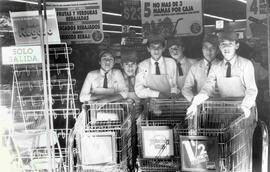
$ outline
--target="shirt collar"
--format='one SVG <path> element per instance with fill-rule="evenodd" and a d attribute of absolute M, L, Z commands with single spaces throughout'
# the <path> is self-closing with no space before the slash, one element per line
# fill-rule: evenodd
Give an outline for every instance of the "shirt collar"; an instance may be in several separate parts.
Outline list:
<path fill-rule="evenodd" d="M 100 67 L 100 72 L 103 77 L 105 75 L 105 71 L 101 68 Z M 112 71 L 112 68 L 110 71 L 109 70 L 107 75 L 110 75 Z"/>
<path fill-rule="evenodd" d="M 158 61 L 155 61 L 152 57 L 151 60 L 151 64 L 154 65 L 155 65 L 155 62 L 158 62 L 160 64 L 158 65 L 163 64 L 164 60 L 163 56 L 162 55 Z"/>
<path fill-rule="evenodd" d="M 215 57 L 212 61 L 209 61 L 205 58 L 203 58 L 203 61 L 206 66 L 210 63 L 213 64 L 214 61 L 215 63 L 216 59 Z"/>
<path fill-rule="evenodd" d="M 235 64 L 236 60 L 238 56 L 236 55 L 229 61 L 227 61 L 224 57 L 223 61 L 225 65 L 227 62 L 230 62 L 231 65 Z"/>
<path fill-rule="evenodd" d="M 186 57 L 184 55 L 184 57 L 179 60 L 181 61 L 176 60 L 176 63 L 180 62 L 180 64 L 182 64 L 186 63 Z"/>
<path fill-rule="evenodd" d="M 126 79 L 129 77 L 123 70 L 123 77 Z M 135 79 L 135 75 L 131 75 L 133 76 L 129 76 L 133 78 L 134 77 Z"/>

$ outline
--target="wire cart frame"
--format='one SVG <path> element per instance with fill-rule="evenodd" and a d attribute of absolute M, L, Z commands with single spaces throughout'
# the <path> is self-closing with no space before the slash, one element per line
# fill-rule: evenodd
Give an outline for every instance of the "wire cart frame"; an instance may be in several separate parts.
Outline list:
<path fill-rule="evenodd" d="M 162 152 L 166 147 L 166 143 L 161 147 L 161 151 L 154 157 L 150 158 L 148 157 L 144 157 L 143 129 L 148 127 L 153 128 L 157 127 L 163 129 L 161 128 L 166 127 L 169 129 L 173 129 L 178 124 L 182 125 L 186 128 L 189 128 L 189 123 L 185 119 L 186 109 L 189 107 L 190 103 L 183 99 L 176 100 L 160 99 L 150 99 L 145 101 L 145 106 L 144 110 L 137 120 L 138 149 L 138 159 L 137 157 L 138 169 L 140 171 L 164 171 L 168 172 L 177 171 L 181 168 L 179 167 L 180 161 L 180 155 L 173 154 L 173 156 L 165 157 L 161 157 Z M 177 146 L 173 140 L 173 152 L 177 152 Z"/>
<path fill-rule="evenodd" d="M 114 171 L 129 171 L 132 167 L 132 139 L 131 141 L 132 133 L 131 129 L 132 123 L 132 116 L 134 116 L 135 110 L 135 106 L 133 103 L 123 102 L 115 103 L 93 103 L 83 104 L 82 108 L 82 112 L 76 121 L 74 129 L 71 133 L 69 140 L 69 171 L 99 171 L 113 172 Z M 86 151 L 91 151 L 86 155 L 88 155 L 92 152 L 93 154 L 93 148 L 91 149 L 89 145 L 87 146 L 83 145 L 85 141 L 94 145 L 95 145 L 96 140 L 101 146 L 106 140 L 110 145 L 114 145 L 110 152 L 113 154 L 111 159 L 107 161 L 103 159 L 98 162 L 97 157 L 102 155 L 106 150 L 106 148 L 103 149 L 103 153 L 97 152 L 94 154 L 96 155 L 95 160 L 88 157 L 88 159 L 84 156 Z M 101 137 L 108 138 L 100 141 L 98 140 Z"/>
<path fill-rule="evenodd" d="M 168 100 L 150 100 L 147 105 L 148 109 L 141 115 L 137 121 L 138 133 L 138 144 L 139 154 L 138 159 L 139 171 L 149 172 L 156 171 L 154 172 L 163 171 L 169 172 L 186 171 L 195 171 L 199 169 L 190 169 L 182 167 L 183 153 L 181 147 L 181 137 L 192 137 L 199 138 L 203 137 L 207 139 L 213 138 L 217 139 L 218 155 L 218 163 L 214 164 L 214 171 L 233 172 L 252 171 L 252 140 L 254 131 L 258 120 L 256 107 L 251 108 L 251 114 L 249 118 L 245 118 L 240 106 L 242 101 L 236 100 L 223 100 L 218 99 L 207 101 L 198 107 L 198 115 L 194 118 L 190 120 L 172 120 L 170 114 L 182 114 L 180 108 L 185 112 L 189 102 L 177 102 L 181 105 L 178 110 L 172 109 L 172 104 L 176 104 L 176 101 Z M 143 142 L 142 129 L 146 126 L 158 127 L 163 126 L 168 126 L 169 129 L 173 129 L 173 144 L 174 155 L 167 157 L 163 157 L 147 158 L 143 157 Z M 263 150 L 268 152 L 268 131 L 265 124 L 262 122 L 258 122 L 263 131 Z M 267 172 L 268 155 L 264 153 L 262 163 L 263 171 Z M 157 106 L 161 112 L 165 112 L 165 114 L 161 113 L 159 117 L 153 120 L 153 112 Z M 210 164 L 209 171 L 213 170 L 213 164 Z M 168 145 L 164 144 L 160 149 L 164 149 Z M 149 107 L 151 104 L 153 110 Z M 173 111 L 175 113 L 167 113 Z M 165 120 L 167 116 L 170 117 Z"/>

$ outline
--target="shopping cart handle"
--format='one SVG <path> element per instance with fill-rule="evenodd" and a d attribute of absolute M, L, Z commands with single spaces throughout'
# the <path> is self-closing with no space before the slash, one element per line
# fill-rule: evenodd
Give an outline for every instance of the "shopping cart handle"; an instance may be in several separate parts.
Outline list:
<path fill-rule="evenodd" d="M 259 120 L 258 123 L 261 128 L 262 132 L 262 166 L 261 171 L 264 172 L 268 172 L 268 151 L 269 139 L 269 135 L 267 126 L 264 121 Z"/>

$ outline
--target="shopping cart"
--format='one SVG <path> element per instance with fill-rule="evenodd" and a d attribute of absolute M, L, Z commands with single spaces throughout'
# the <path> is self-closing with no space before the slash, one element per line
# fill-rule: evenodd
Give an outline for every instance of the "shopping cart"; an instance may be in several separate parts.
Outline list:
<path fill-rule="evenodd" d="M 178 125 L 182 126 L 184 128 L 189 128 L 189 123 L 185 119 L 186 113 L 186 109 L 189 107 L 190 103 L 183 99 L 178 100 L 160 99 L 150 99 L 145 101 L 145 106 L 144 110 L 138 118 L 137 120 L 138 150 L 138 159 L 137 157 L 138 169 L 140 171 L 153 171 L 157 172 L 160 171 L 165 172 L 178 171 L 180 168 L 180 155 L 175 154 L 177 147 L 174 140 L 173 128 Z"/>
<path fill-rule="evenodd" d="M 251 108 L 251 114 L 249 118 L 245 118 L 240 106 L 241 106 L 241 101 L 235 100 L 226 101 L 217 99 L 208 101 L 202 104 L 198 111 L 198 115 L 193 118 L 194 131 L 191 133 L 189 129 L 182 128 L 184 127 L 178 124 L 174 129 L 175 146 L 177 146 L 176 155 L 181 155 L 181 170 L 186 171 L 196 171 L 200 170 L 209 171 L 234 172 L 245 172 L 252 171 L 252 140 L 254 131 L 258 121 L 256 107 Z M 263 149 L 268 149 L 268 138 L 265 138 L 263 145 Z M 266 125 L 262 124 L 263 131 L 268 135 Z M 262 161 L 266 163 L 267 159 Z M 264 168 L 265 164 L 262 165 Z"/>
<path fill-rule="evenodd" d="M 197 116 L 192 119 L 185 120 L 186 112 L 189 103 L 184 100 L 159 100 L 155 99 L 147 102 L 145 110 L 137 120 L 138 136 L 138 148 L 139 152 L 138 159 L 139 171 L 150 172 L 166 171 L 167 172 L 190 171 L 207 171 L 230 172 L 244 172 L 252 170 L 252 139 L 254 131 L 258 121 L 256 107 L 252 107 L 250 117 L 246 119 L 240 107 L 242 101 L 233 99 L 223 100 L 217 99 L 207 101 L 198 108 Z M 268 154 L 268 133 L 266 125 L 262 122 L 259 122 L 263 132 L 263 153 L 262 168 L 264 172 L 267 172 Z"/>
<path fill-rule="evenodd" d="M 76 121 L 76 123 L 69 140 L 69 171 L 78 170 L 76 171 L 111 172 L 129 171 L 132 167 L 132 155 L 133 147 L 131 138 L 132 136 L 132 119 L 131 119 L 135 112 L 135 105 L 127 102 L 120 102 L 118 103 L 95 103 L 83 104 L 82 108 L 82 112 Z M 76 147 L 74 141 L 74 137 L 76 141 Z"/>
<path fill-rule="evenodd" d="M 14 157 L 14 161 L 18 162 L 20 170 L 29 172 L 44 171 L 66 171 L 64 164 L 64 159 L 60 147 L 56 133 L 51 131 L 39 131 L 41 132 L 35 131 L 37 132 L 33 132 L 23 133 L 15 132 L 9 135 L 10 145 L 13 152 Z"/>

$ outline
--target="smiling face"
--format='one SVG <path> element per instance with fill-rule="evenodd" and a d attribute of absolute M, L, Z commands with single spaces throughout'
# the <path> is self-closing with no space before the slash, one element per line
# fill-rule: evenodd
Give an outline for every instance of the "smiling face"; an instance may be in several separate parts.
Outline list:
<path fill-rule="evenodd" d="M 128 61 L 130 62 L 123 62 L 122 67 L 127 76 L 135 76 L 136 68 L 137 70 L 137 64 L 138 63 L 134 62 Z"/>
<path fill-rule="evenodd" d="M 202 48 L 202 50 L 204 58 L 208 60 L 208 61 L 212 61 L 216 56 L 218 51 L 218 47 L 208 42 L 204 42 Z"/>
<path fill-rule="evenodd" d="M 223 40 L 224 41 L 220 42 L 219 47 L 221 52 L 225 59 L 225 60 L 229 61 L 230 60 L 236 55 L 236 51 L 239 47 L 239 43 L 235 42 L 237 41 Z"/>
<path fill-rule="evenodd" d="M 156 61 L 158 61 L 162 55 L 162 54 L 165 49 L 162 43 L 152 43 L 148 46 L 150 47 L 147 47 L 148 51 L 151 55 L 151 58 L 155 60 Z"/>
<path fill-rule="evenodd" d="M 184 47 L 180 45 L 173 45 L 169 47 L 169 52 L 171 56 L 172 57 L 177 60 L 178 59 L 179 59 L 184 56 L 183 51 L 184 53 Z"/>
<path fill-rule="evenodd" d="M 113 68 L 114 64 L 114 59 L 112 55 L 113 54 L 107 53 L 105 53 L 105 55 L 104 53 L 100 59 L 100 64 L 102 69 L 107 72 L 108 71 L 109 71 Z"/>

